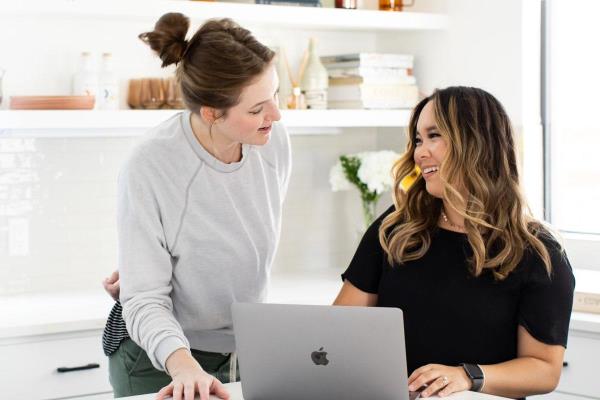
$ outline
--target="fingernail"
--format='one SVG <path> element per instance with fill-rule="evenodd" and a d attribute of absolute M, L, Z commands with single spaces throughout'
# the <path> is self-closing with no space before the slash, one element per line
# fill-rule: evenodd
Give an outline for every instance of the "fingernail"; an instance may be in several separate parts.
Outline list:
<path fill-rule="evenodd" d="M 414 391 L 414 389 L 415 389 L 413 385 L 409 385 L 409 387 L 408 387 L 410 391 Z"/>

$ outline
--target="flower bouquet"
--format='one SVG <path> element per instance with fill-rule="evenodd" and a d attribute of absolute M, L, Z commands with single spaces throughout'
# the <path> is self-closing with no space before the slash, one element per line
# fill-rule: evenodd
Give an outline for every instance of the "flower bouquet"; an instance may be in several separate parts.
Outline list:
<path fill-rule="evenodd" d="M 391 189 L 393 182 L 391 171 L 394 164 L 398 159 L 400 155 L 392 151 L 372 151 L 349 155 L 344 155 L 340 156 L 338 162 L 331 168 L 330 175 L 330 183 L 333 191 L 338 191 L 349 190 L 354 186 L 359 190 L 361 197 L 364 221 L 366 227 L 370 226 L 375 219 L 377 203 L 383 193 Z"/>

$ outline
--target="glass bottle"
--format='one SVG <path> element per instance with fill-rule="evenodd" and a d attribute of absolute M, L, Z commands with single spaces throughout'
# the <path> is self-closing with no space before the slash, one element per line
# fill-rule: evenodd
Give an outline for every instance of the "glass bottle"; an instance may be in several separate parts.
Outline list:
<path fill-rule="evenodd" d="M 316 50 L 316 38 L 310 38 L 307 63 L 302 75 L 300 83 L 300 87 L 305 97 L 305 101 L 308 109 L 327 109 L 328 72 L 321 62 Z"/>
<path fill-rule="evenodd" d="M 96 96 L 98 92 L 98 80 L 93 58 L 91 53 L 87 52 L 82 52 L 81 55 L 80 65 L 79 69 L 75 75 L 73 81 L 73 95 L 80 96 Z M 98 103 L 96 100 L 96 106 Z"/>
<path fill-rule="evenodd" d="M 386 11 L 402 11 L 404 6 L 405 7 L 409 7 L 413 5 L 414 5 L 414 0 L 412 0 L 408 3 L 404 3 L 403 0 L 379 0 L 379 10 Z"/>
<path fill-rule="evenodd" d="M 99 90 L 97 100 L 98 109 L 105 110 L 114 110 L 118 109 L 119 103 L 119 85 L 118 78 L 113 68 L 112 57 L 111 53 L 102 53 L 102 63 L 99 81 Z"/>
<path fill-rule="evenodd" d="M 335 6 L 336 8 L 355 9 L 357 8 L 357 0 L 335 0 Z"/>

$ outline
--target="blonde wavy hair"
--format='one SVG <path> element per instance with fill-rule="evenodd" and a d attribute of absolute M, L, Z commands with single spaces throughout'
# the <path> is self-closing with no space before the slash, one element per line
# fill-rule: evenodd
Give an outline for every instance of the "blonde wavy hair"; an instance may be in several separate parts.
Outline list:
<path fill-rule="evenodd" d="M 379 230 L 379 238 L 390 265 L 400 264 L 423 257 L 430 247 L 432 233 L 437 229 L 443 202 L 427 192 L 424 179 L 420 175 L 408 189 L 402 190 L 400 183 L 405 177 L 414 174 L 415 166 L 414 158 L 417 123 L 422 110 L 428 102 L 432 102 L 438 131 L 447 144 L 447 152 L 438 172 L 443 185 L 443 196 L 448 205 L 464 217 L 464 227 L 473 254 L 469 261 L 472 274 L 477 277 L 486 269 L 490 269 L 497 280 L 503 280 L 517 267 L 527 249 L 533 249 L 545 264 L 547 272 L 551 273 L 551 263 L 548 251 L 540 237 L 550 237 L 550 231 L 532 216 L 520 188 L 518 168 L 511 123 L 503 107 L 495 97 L 481 89 L 468 87 L 450 87 L 437 91 L 420 102 L 413 111 L 407 132 L 408 140 L 406 152 L 393 166 L 395 210 L 383 220 Z M 466 199 L 461 193 L 467 193 Z"/>

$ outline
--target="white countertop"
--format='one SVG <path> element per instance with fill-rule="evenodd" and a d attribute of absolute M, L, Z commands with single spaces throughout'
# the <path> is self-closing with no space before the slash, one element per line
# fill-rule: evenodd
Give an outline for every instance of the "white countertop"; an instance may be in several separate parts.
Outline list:
<path fill-rule="evenodd" d="M 114 302 L 102 289 L 100 283 L 98 291 L 90 292 L 53 293 L 4 297 L 0 299 L 0 308 L 2 315 L 0 322 L 0 340 L 21 337 L 102 329 Z M 340 271 L 330 270 L 301 273 L 275 272 L 272 277 L 268 301 L 274 303 L 311 304 L 332 304 L 341 286 Z M 600 333 L 600 314 L 573 312 L 571 322 L 571 330 Z"/>
<path fill-rule="evenodd" d="M 493 400 L 506 399 L 501 397 L 467 391 L 465 392 L 455 393 L 444 398 L 458 400 Z M 225 385 L 230 394 L 230 400 L 243 400 L 241 386 L 240 382 L 227 384 Z M 146 395 L 134 396 L 122 398 L 120 399 L 135 400 L 155 400 L 155 394 L 148 394 Z M 209 400 L 218 400 L 218 397 L 211 395 Z M 429 398 L 438 398 L 436 395 Z M 199 399 L 198 395 L 195 399 Z"/>
<path fill-rule="evenodd" d="M 58 293 L 29 294 L 16 296 L 0 297 L 0 309 L 2 313 L 0 320 L 0 339 L 5 339 L 21 337 L 90 330 L 96 330 L 103 329 L 107 318 L 114 302 L 104 291 L 99 281 L 97 291 Z M 341 271 L 332 271 L 304 273 L 274 273 L 271 280 L 268 301 L 274 303 L 315 304 L 332 304 L 342 284 L 340 276 Z"/>

